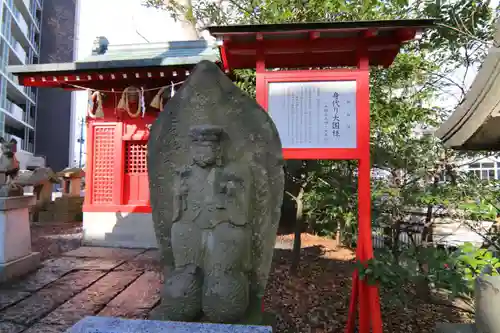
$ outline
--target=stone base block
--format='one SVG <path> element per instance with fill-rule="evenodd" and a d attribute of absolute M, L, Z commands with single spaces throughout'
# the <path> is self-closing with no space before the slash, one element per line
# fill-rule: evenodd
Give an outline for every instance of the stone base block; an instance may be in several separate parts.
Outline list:
<path fill-rule="evenodd" d="M 437 323 L 435 332 L 438 333 L 474 333 L 476 332 L 475 325 L 473 324 L 463 324 L 443 323 Z"/>
<path fill-rule="evenodd" d="M 130 332 L 165 333 L 191 333 L 189 332 L 203 333 L 272 333 L 272 328 L 263 326 L 228 325 L 220 324 L 192 323 L 162 321 L 144 320 L 133 320 L 110 317 L 86 317 L 66 331 L 69 333 L 107 333 Z"/>
<path fill-rule="evenodd" d="M 33 252 L 33 253 L 18 259 L 8 262 L 4 264 L 0 264 L 0 283 L 16 278 L 31 272 L 37 269 L 40 263 L 40 252 Z"/>

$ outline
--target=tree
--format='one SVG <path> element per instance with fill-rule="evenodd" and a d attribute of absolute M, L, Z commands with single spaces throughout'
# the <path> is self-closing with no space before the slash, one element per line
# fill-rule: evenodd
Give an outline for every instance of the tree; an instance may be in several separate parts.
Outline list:
<path fill-rule="evenodd" d="M 199 33 L 196 26 L 196 19 L 193 14 L 193 8 L 191 0 L 145 0 L 144 5 L 151 7 L 160 8 L 166 10 L 171 13 L 172 17 L 180 22 L 186 40 L 195 40 L 199 38 Z"/>

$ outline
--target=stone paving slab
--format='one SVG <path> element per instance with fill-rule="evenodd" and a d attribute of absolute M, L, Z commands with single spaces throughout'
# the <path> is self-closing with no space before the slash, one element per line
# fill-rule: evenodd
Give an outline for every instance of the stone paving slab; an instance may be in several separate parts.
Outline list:
<path fill-rule="evenodd" d="M 136 261 L 148 261 L 159 262 L 159 251 L 157 250 L 146 250 L 146 251 L 136 256 L 133 260 Z"/>
<path fill-rule="evenodd" d="M 97 258 L 75 257 L 63 257 L 51 260 L 45 263 L 45 267 L 55 269 L 71 271 L 72 270 L 105 270 L 103 271 L 111 270 L 121 265 L 127 261 L 124 259 L 109 259 Z"/>
<path fill-rule="evenodd" d="M 120 270 L 127 271 L 131 270 L 148 271 L 153 271 L 160 272 L 159 254 L 157 250 L 148 250 L 139 254 L 130 260 L 126 261 L 121 265 L 116 267 L 116 270 Z"/>
<path fill-rule="evenodd" d="M 36 323 L 38 324 L 34 324 L 31 328 L 21 333 L 65 333 L 69 327 L 68 326 L 58 325 L 51 325 L 40 323 Z"/>
<path fill-rule="evenodd" d="M 60 324 L 70 326 L 74 324 L 81 319 L 87 316 L 95 314 L 107 304 L 111 300 L 137 278 L 140 274 L 136 272 L 110 272 L 91 286 L 57 308 L 40 321 L 47 324 Z"/>
<path fill-rule="evenodd" d="M 112 316 L 135 319 L 146 319 L 153 307 L 158 304 L 162 277 L 159 267 L 157 250 L 139 250 L 84 247 L 67 253 L 58 258 L 45 261 L 39 270 L 13 283 L 0 285 L 0 333 L 61 333 L 85 316 Z"/>
<path fill-rule="evenodd" d="M 153 308 L 160 299 L 159 294 L 161 285 L 159 273 L 147 271 L 143 274 L 115 298 L 108 303 L 106 307 L 126 309 L 126 308 L 147 309 Z M 105 307 L 101 312 L 103 313 L 107 312 Z"/>
<path fill-rule="evenodd" d="M 5 289 L 12 290 L 28 291 L 33 292 L 39 290 L 62 277 L 73 269 L 60 268 L 54 267 L 46 267 L 44 266 L 34 273 L 21 280 L 17 282 L 5 285 Z"/>
<path fill-rule="evenodd" d="M 65 276 L 49 287 L 41 290 L 11 307 L 0 312 L 0 320 L 4 320 L 22 324 L 28 325 L 33 323 L 81 291 L 105 274 L 101 272 L 83 271 L 76 271 Z"/>
<path fill-rule="evenodd" d="M 0 321 L 0 332 L 11 333 L 19 333 L 24 331 L 25 329 L 26 331 L 26 327 L 21 325 L 9 322 L 4 322 Z"/>
<path fill-rule="evenodd" d="M 113 259 L 130 259 L 142 253 L 147 251 L 143 249 L 124 249 L 101 247 L 79 247 L 81 248 L 64 253 L 63 256 L 76 257 L 98 258 Z"/>
<path fill-rule="evenodd" d="M 25 298 L 26 298 L 32 294 L 30 292 L 26 292 L 15 290 L 0 290 L 0 310 L 1 310 L 20 301 Z"/>

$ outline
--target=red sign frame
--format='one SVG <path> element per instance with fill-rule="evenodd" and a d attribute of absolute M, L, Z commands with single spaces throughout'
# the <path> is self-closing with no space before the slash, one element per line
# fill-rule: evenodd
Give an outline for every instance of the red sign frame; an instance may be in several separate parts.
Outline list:
<path fill-rule="evenodd" d="M 292 71 L 265 72 L 258 75 L 257 80 L 257 102 L 266 110 L 268 110 L 268 89 L 270 83 L 302 82 L 335 81 L 356 81 L 356 108 L 360 107 L 361 112 L 357 112 L 356 117 L 356 148 L 283 148 L 283 155 L 285 159 L 298 159 L 302 160 L 307 159 L 344 160 L 356 160 L 362 157 L 363 144 L 367 143 L 363 134 L 369 126 L 369 114 L 367 124 L 366 111 L 365 101 L 368 93 L 363 87 L 367 86 L 363 80 L 363 74 L 361 71 L 348 69 L 346 70 L 332 70 Z M 264 86 L 259 88 L 259 83 Z M 260 93 L 264 89 L 264 94 Z"/>
<path fill-rule="evenodd" d="M 256 66 L 256 100 L 267 112 L 269 101 L 269 84 L 275 82 L 301 82 L 334 81 L 356 81 L 356 148 L 283 148 L 283 159 L 358 160 L 358 245 L 356 251 L 356 259 L 363 262 L 373 258 L 373 251 L 371 225 L 371 191 L 370 132 L 369 69 L 369 60 L 367 54 L 359 54 L 358 59 L 358 68 L 352 69 L 267 71 L 265 67 L 265 63 L 261 52 L 258 52 L 258 60 Z M 379 295 L 377 286 L 369 286 L 365 279 L 360 280 L 357 270 L 353 275 L 353 280 L 348 322 L 346 329 L 347 333 L 353 333 L 359 304 L 359 332 L 366 333 L 370 332 L 377 333 L 382 333 L 382 325 Z"/>

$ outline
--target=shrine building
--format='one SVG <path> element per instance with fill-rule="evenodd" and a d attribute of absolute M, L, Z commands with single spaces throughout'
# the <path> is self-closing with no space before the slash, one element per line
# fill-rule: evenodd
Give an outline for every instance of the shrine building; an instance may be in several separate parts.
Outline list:
<path fill-rule="evenodd" d="M 150 126 L 169 98 L 188 76 L 195 65 L 202 60 L 217 62 L 228 74 L 234 69 L 257 69 L 257 100 L 267 111 L 267 96 L 264 92 L 270 82 L 264 73 L 279 73 L 268 68 L 301 68 L 302 81 L 323 81 L 331 79 L 331 74 L 309 69 L 324 67 L 343 67 L 343 71 L 349 75 L 347 67 L 353 67 L 362 83 L 357 87 L 359 107 L 369 113 L 368 88 L 368 65 L 390 67 L 403 43 L 418 37 L 419 32 L 433 23 L 429 20 L 315 23 L 212 27 L 208 31 L 218 39 L 213 42 L 204 40 L 128 45 L 110 45 L 103 36 L 96 41 L 93 53 L 89 58 L 73 63 L 46 64 L 9 67 L 9 71 L 18 77 L 21 85 L 45 88 L 60 88 L 72 90 L 87 90 L 89 94 L 87 117 L 87 164 L 85 168 L 86 187 L 83 220 L 85 245 L 147 248 L 156 247 L 149 197 L 146 157 L 146 149 Z M 284 146 L 284 158 L 289 159 L 358 159 L 359 149 L 299 150 Z M 370 124 L 368 120 L 361 125 L 368 134 Z M 369 209 L 369 178 L 367 200 L 365 206 Z M 370 139 L 364 133 L 358 139 Z M 313 76 L 306 78 L 309 72 Z"/>
<path fill-rule="evenodd" d="M 187 77 L 195 65 L 202 60 L 219 61 L 218 52 L 215 44 L 204 40 L 124 45 L 110 45 L 105 37 L 98 37 L 95 43 L 92 55 L 83 60 L 72 63 L 45 64 L 9 67 L 9 71 L 18 76 L 21 85 L 45 88 L 61 88 L 71 90 L 87 90 L 89 94 L 86 140 L 87 145 L 85 201 L 83 207 L 84 244 L 123 247 L 137 247 L 142 248 L 157 247 L 151 215 L 146 160 L 146 149 L 150 126 L 169 98 Z"/>
<path fill-rule="evenodd" d="M 497 130 L 500 125 L 500 49 L 498 46 L 500 42 L 500 20 L 497 24 L 493 43 L 476 76 L 465 96 L 463 100 L 449 117 L 437 130 L 435 134 L 443 143 L 447 147 L 459 150 L 484 151 L 500 151 L 500 131 Z M 483 170 L 487 173 L 496 173 L 496 179 L 500 179 L 500 160 L 497 158 L 495 167 L 491 170 Z M 479 174 L 482 179 L 489 179 L 483 175 Z M 485 159 L 485 162 L 489 163 L 493 162 Z"/>

